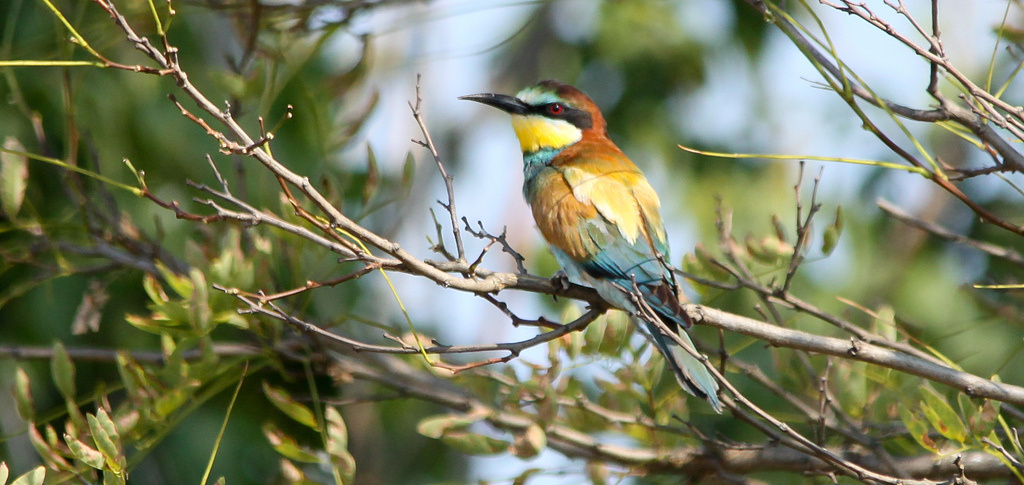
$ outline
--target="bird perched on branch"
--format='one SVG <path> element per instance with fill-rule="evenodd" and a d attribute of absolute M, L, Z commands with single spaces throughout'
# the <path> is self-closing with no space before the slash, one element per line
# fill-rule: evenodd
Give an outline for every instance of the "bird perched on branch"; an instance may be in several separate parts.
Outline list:
<path fill-rule="evenodd" d="M 722 408 L 717 396 L 718 385 L 703 363 L 681 348 L 650 319 L 655 316 L 693 348 L 686 331 L 692 323 L 680 304 L 674 277 L 666 263 L 669 251 L 657 195 L 643 174 L 609 138 L 603 116 L 590 98 L 575 87 L 554 81 L 543 81 L 512 96 L 487 93 L 459 97 L 494 107 L 509 113 L 523 153 L 524 165 L 524 196 L 531 207 L 536 223 L 566 275 L 575 283 L 593 287 L 610 304 L 631 314 L 633 320 L 644 326 L 685 390 L 708 401 L 718 413 Z"/>

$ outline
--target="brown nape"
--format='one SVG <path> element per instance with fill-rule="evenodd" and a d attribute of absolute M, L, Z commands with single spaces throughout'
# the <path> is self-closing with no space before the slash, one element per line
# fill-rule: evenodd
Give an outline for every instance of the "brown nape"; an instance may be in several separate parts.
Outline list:
<path fill-rule="evenodd" d="M 594 130 L 606 136 L 606 122 L 600 110 L 592 100 L 582 91 L 571 85 L 552 80 L 539 81 L 538 85 L 555 92 L 559 98 L 566 100 L 569 105 L 587 112 L 591 115 L 592 123 L 590 130 Z"/>

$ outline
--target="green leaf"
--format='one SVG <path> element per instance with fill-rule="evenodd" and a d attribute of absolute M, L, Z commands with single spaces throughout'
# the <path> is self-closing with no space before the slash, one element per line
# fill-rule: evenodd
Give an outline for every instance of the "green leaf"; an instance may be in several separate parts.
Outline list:
<path fill-rule="evenodd" d="M 54 343 L 53 348 L 53 356 L 51 360 L 51 367 L 54 381 L 58 389 L 64 398 L 69 401 L 74 401 L 76 396 L 75 381 L 75 368 L 63 344 L 59 341 Z"/>
<path fill-rule="evenodd" d="M 694 273 L 700 276 L 717 281 L 724 281 L 731 278 L 731 274 L 715 263 L 715 259 L 711 252 L 702 243 L 698 243 L 694 248 L 693 254 L 695 259 L 695 266 L 700 269 Z"/>
<path fill-rule="evenodd" d="M 332 406 L 327 406 L 325 412 L 325 418 L 327 422 L 327 429 L 328 443 L 327 450 L 329 454 L 347 453 L 348 438 L 346 425 L 340 413 Z"/>
<path fill-rule="evenodd" d="M 148 397 L 145 384 L 146 380 L 145 372 L 141 367 L 127 352 L 122 351 L 117 353 L 116 360 L 118 371 L 120 375 L 121 381 L 125 386 L 126 392 L 129 398 L 138 403 L 141 402 Z"/>
<path fill-rule="evenodd" d="M 429 438 L 437 439 L 447 432 L 451 431 L 464 429 L 486 417 L 486 413 L 472 413 L 470 414 L 450 414 L 438 415 L 425 418 L 420 421 L 417 426 L 417 432 L 422 435 Z"/>
<path fill-rule="evenodd" d="M 87 418 L 91 434 L 98 450 L 103 454 L 106 460 L 108 468 L 115 473 L 119 473 L 124 470 L 125 462 L 125 458 L 121 451 L 120 441 L 120 437 L 114 424 L 104 409 L 100 407 L 95 415 L 88 413 Z"/>
<path fill-rule="evenodd" d="M 151 302 L 156 303 L 164 303 L 170 300 L 163 288 L 162 288 L 158 279 L 154 276 L 147 273 L 143 279 L 143 288 L 146 292 Z"/>
<path fill-rule="evenodd" d="M 899 410 L 901 419 L 911 436 L 924 448 L 938 454 L 938 445 L 927 435 L 930 429 L 925 421 L 913 413 L 907 405 L 900 405 Z"/>
<path fill-rule="evenodd" d="M 162 264 L 158 264 L 157 268 L 169 287 L 180 297 L 185 298 L 189 298 L 195 290 L 195 286 L 193 280 L 187 275 L 180 275 L 176 273 Z M 169 298 L 163 294 L 163 301 L 169 301 Z"/>
<path fill-rule="evenodd" d="M 296 461 L 308 463 L 320 463 L 320 460 L 314 452 L 298 444 L 296 440 L 286 435 L 278 428 L 270 423 L 266 423 L 263 427 L 264 434 L 270 444 L 278 453 L 287 458 Z"/>
<path fill-rule="evenodd" d="M 196 328 L 200 329 L 204 335 L 210 332 L 213 328 L 212 311 L 209 305 L 209 286 L 202 271 L 196 268 L 192 268 L 189 273 L 190 277 L 190 285 L 194 291 L 188 295 L 190 314 L 190 320 Z"/>
<path fill-rule="evenodd" d="M 193 394 L 190 392 L 186 392 L 182 389 L 173 389 L 160 395 L 154 400 L 153 407 L 153 411 L 160 417 L 167 417 L 182 406 Z"/>
<path fill-rule="evenodd" d="M 442 435 L 441 440 L 444 444 L 464 453 L 477 456 L 484 455 L 491 455 L 506 452 L 511 444 L 505 441 L 474 433 L 459 431 L 453 431 Z"/>
<path fill-rule="evenodd" d="M 14 394 L 16 401 L 18 413 L 25 421 L 32 422 L 35 416 L 34 411 L 34 405 L 31 390 L 30 380 L 27 374 L 21 366 L 17 366 L 15 373 Z"/>
<path fill-rule="evenodd" d="M 977 437 L 982 437 L 991 433 L 995 428 L 999 414 L 1000 403 L 997 401 L 987 400 L 983 400 L 980 406 L 975 404 L 971 399 L 964 394 L 958 393 L 957 398 L 961 413 L 966 419 L 967 425 L 972 436 Z"/>
<path fill-rule="evenodd" d="M 43 466 L 39 466 L 16 479 L 9 485 L 41 485 L 44 483 L 45 475 L 45 469 Z"/>
<path fill-rule="evenodd" d="M 126 485 L 126 478 L 124 472 L 116 472 L 106 469 L 103 472 L 103 485 Z"/>
<path fill-rule="evenodd" d="M 6 151 L 0 151 L 0 213 L 6 214 L 8 218 L 14 219 L 21 208 L 27 187 L 29 174 L 27 159 L 25 155 L 13 153 Z M 17 152 L 25 152 L 23 145 L 15 137 L 5 137 L 3 149 Z"/>
<path fill-rule="evenodd" d="M 835 248 L 842 233 L 844 224 L 843 217 L 842 206 L 837 206 L 835 219 L 832 225 L 828 226 L 825 230 L 823 236 L 822 253 L 828 255 L 832 253 Z"/>
<path fill-rule="evenodd" d="M 745 246 L 750 255 L 759 262 L 770 265 L 774 264 L 778 261 L 780 256 L 778 252 L 773 250 L 768 239 L 758 240 L 749 235 L 745 239 Z"/>
<path fill-rule="evenodd" d="M 407 154 L 406 159 L 403 165 L 401 186 L 403 194 L 408 194 L 412 187 L 415 171 L 415 158 L 410 150 Z"/>
<path fill-rule="evenodd" d="M 922 409 L 925 416 L 936 430 L 945 437 L 962 444 L 967 441 L 967 429 L 963 422 L 952 407 L 947 403 L 944 397 L 928 386 L 921 386 L 920 391 L 923 400 Z"/>
<path fill-rule="evenodd" d="M 833 252 L 837 245 L 839 237 L 839 234 L 831 225 L 825 229 L 823 236 L 823 241 L 821 250 L 824 255 L 829 255 Z"/>
<path fill-rule="evenodd" d="M 347 429 L 344 421 L 341 415 L 334 406 L 327 406 L 325 412 L 325 419 L 327 422 L 327 440 L 326 451 L 333 457 L 332 461 L 342 475 L 344 483 L 351 483 L 353 479 L 356 469 L 356 462 L 354 458 L 347 449 L 348 441 Z"/>
<path fill-rule="evenodd" d="M 54 449 L 58 443 L 52 427 L 48 425 L 46 427 L 48 435 L 52 434 L 54 438 L 52 444 L 48 442 L 34 425 L 29 425 L 28 430 L 29 438 L 37 454 L 42 458 L 44 462 L 54 468 L 59 469 L 70 467 L 70 464 Z"/>
<path fill-rule="evenodd" d="M 264 381 L 263 384 L 263 391 L 272 404 L 293 419 L 313 429 L 317 429 L 317 422 L 314 413 L 306 406 L 298 402 L 292 398 L 284 391 L 274 387 Z"/>
<path fill-rule="evenodd" d="M 81 461 L 91 467 L 100 470 L 104 469 L 105 460 L 102 453 L 83 443 L 74 437 L 66 434 L 64 439 L 75 458 Z"/>

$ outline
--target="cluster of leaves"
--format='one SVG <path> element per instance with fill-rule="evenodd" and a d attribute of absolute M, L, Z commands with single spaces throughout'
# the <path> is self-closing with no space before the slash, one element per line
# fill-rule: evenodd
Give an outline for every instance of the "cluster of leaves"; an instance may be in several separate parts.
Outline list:
<path fill-rule="evenodd" d="M 144 355 L 149 362 L 143 364 L 128 351 L 116 352 L 116 363 L 120 378 L 114 389 L 100 387 L 84 398 L 76 391 L 74 362 L 61 342 L 54 345 L 51 366 L 54 385 L 66 403 L 62 413 L 41 416 L 36 412 L 28 373 L 18 368 L 14 388 L 18 411 L 28 425 L 28 436 L 47 469 L 56 472 L 56 481 L 78 476 L 94 482 L 101 473 L 103 484 L 124 484 L 129 470 L 151 451 L 188 416 L 234 385 L 236 398 L 247 373 L 259 374 L 263 368 L 283 365 L 278 356 L 246 347 L 241 354 L 230 358 L 217 352 L 216 327 L 226 324 L 259 333 L 261 328 L 248 325 L 252 320 L 241 317 L 226 294 L 211 291 L 203 273 L 193 270 L 188 277 L 165 270 L 159 278 L 147 274 L 143 283 L 151 300 L 147 314 L 127 317 L 128 323 L 160 337 L 161 351 L 157 356 Z M 352 483 L 356 463 L 347 450 L 348 437 L 344 421 L 336 408 L 315 400 L 313 409 L 292 397 L 290 392 L 263 382 L 263 396 L 287 416 L 321 436 L 323 456 L 300 444 L 271 419 L 262 426 L 268 442 L 281 456 L 280 472 L 287 483 L 316 483 L 295 462 L 329 468 L 337 483 Z M 238 259 L 242 255 L 236 243 L 209 264 L 207 274 L 224 282 L 251 281 L 252 265 Z M 42 483 L 43 474 L 33 471 L 32 483 Z M 226 424 L 236 400 L 232 398 L 224 418 Z M 55 421 L 63 421 L 60 435 L 51 422 Z M 95 413 L 83 413 L 82 407 L 95 406 Z M 218 436 L 211 458 L 211 464 L 222 437 Z M 311 383 L 312 395 L 316 398 L 315 383 Z M 273 333 L 262 336 L 273 340 Z"/>
<path fill-rule="evenodd" d="M 54 356 L 51 363 L 54 383 L 64 399 L 67 418 L 64 422 L 63 432 L 60 436 L 51 424 L 42 425 L 42 432 L 37 426 L 37 418 L 28 375 L 20 368 L 16 371 L 14 388 L 18 412 L 29 425 L 29 437 L 35 449 L 46 463 L 46 467 L 40 467 L 19 479 L 35 484 L 42 484 L 48 468 L 56 472 L 58 479 L 63 480 L 75 477 L 92 475 L 92 480 L 97 480 L 95 475 L 102 474 L 104 484 L 126 484 L 128 464 L 124 451 L 121 436 L 132 432 L 141 419 L 138 413 L 129 411 L 127 406 L 118 412 L 111 413 L 101 407 L 94 413 L 83 414 L 76 401 L 77 395 L 74 380 L 74 366 L 64 347 L 60 343 L 54 345 Z"/>

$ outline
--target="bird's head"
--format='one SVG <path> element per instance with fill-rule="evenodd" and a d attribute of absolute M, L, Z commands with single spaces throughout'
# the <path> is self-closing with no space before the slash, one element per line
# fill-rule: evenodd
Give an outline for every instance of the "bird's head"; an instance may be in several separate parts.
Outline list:
<path fill-rule="evenodd" d="M 542 150 L 560 150 L 581 140 L 587 131 L 601 135 L 605 134 L 605 122 L 599 110 L 590 98 L 575 87 L 555 81 L 546 80 L 522 90 L 514 96 L 486 93 L 463 96 L 458 99 L 476 101 L 502 110 L 512 115 L 512 123 L 524 154 L 535 153 Z"/>

